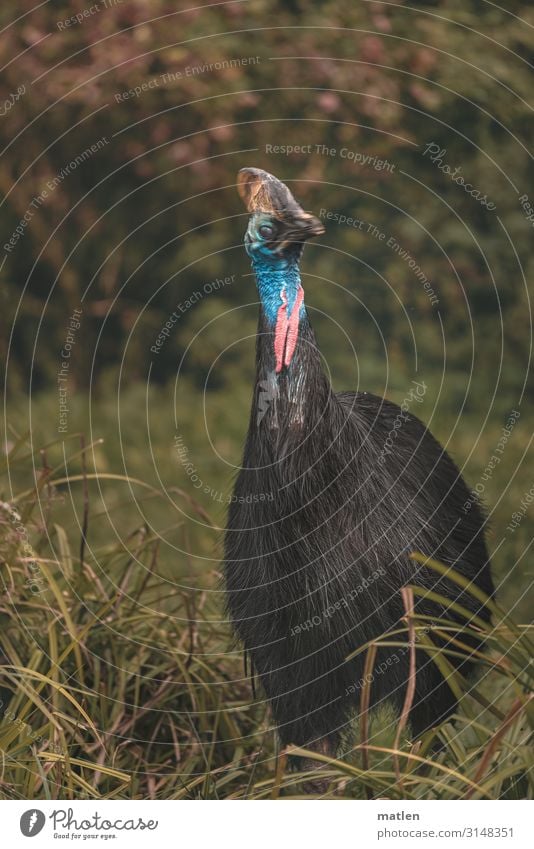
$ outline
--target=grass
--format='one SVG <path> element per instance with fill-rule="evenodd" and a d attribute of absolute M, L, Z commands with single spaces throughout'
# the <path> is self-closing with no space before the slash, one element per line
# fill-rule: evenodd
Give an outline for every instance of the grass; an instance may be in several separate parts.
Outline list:
<path fill-rule="evenodd" d="M 210 521 L 205 508 L 184 488 L 174 493 L 177 504 L 183 503 L 189 518 L 178 510 L 174 530 L 177 540 L 175 581 L 161 565 L 161 539 L 149 521 L 133 522 L 138 512 L 131 509 L 128 533 L 112 534 L 113 510 L 124 511 L 122 499 L 103 505 L 95 486 L 115 471 L 98 472 L 92 446 L 74 435 L 65 442 L 67 454 L 54 465 L 57 443 L 34 453 L 28 437 L 11 434 L 3 471 L 5 483 L 0 510 L 0 551 L 4 592 L 0 610 L 0 658 L 2 674 L 0 696 L 0 798 L 259 799 L 303 797 L 312 773 L 288 772 L 286 754 L 277 752 L 269 715 L 260 695 L 253 700 L 238 651 L 222 612 L 219 569 L 215 553 L 201 575 L 187 545 L 189 521 Z M 346 756 L 336 760 L 313 754 L 323 765 L 316 775 L 329 781 L 329 794 L 336 798 L 468 799 L 529 798 L 534 797 L 532 734 L 534 707 L 532 700 L 532 632 L 511 619 L 495 605 L 493 627 L 474 621 L 471 628 L 485 632 L 488 646 L 476 685 L 471 684 L 456 718 L 413 744 L 406 723 L 408 702 L 399 723 L 386 713 L 369 718 L 365 686 L 360 696 L 362 717 Z M 452 640 L 446 650 L 436 650 L 427 623 L 411 614 L 414 589 L 405 591 L 406 627 L 358 650 L 366 652 L 370 671 L 378 644 L 426 652 L 463 694 L 466 684 L 451 672 L 448 656 L 462 647 Z M 167 505 L 167 495 L 153 486 L 118 474 L 116 481 L 140 503 Z M 70 499 L 76 521 L 60 524 L 66 499 Z M 105 518 L 109 523 L 96 536 L 98 543 L 93 545 L 93 529 Z M 446 636 L 452 623 L 442 620 L 438 636 Z M 293 749 L 295 759 L 310 757 L 309 751 Z M 445 567 L 431 562 L 437 573 Z"/>

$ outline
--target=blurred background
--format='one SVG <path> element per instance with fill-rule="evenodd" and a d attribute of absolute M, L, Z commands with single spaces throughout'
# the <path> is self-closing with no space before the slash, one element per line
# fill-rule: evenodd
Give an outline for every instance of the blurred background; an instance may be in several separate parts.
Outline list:
<path fill-rule="evenodd" d="M 219 4 L 129 0 L 53 2 L 39 6 L 20 0 L 15 21 L 9 4 L 2 7 L 1 158 L 1 343 L 5 370 L 5 452 L 31 442 L 24 462 L 8 464 L 3 498 L 32 489 L 42 476 L 46 504 L 27 518 L 31 534 L 45 535 L 51 558 L 59 555 L 58 522 L 69 536 L 87 525 L 85 556 L 97 575 L 102 553 L 117 541 L 132 558 L 140 527 L 159 537 L 158 571 L 182 586 L 211 592 L 222 617 L 218 587 L 221 529 L 246 430 L 253 378 L 257 295 L 242 241 L 247 219 L 235 189 L 236 170 L 246 165 L 262 167 L 286 181 L 304 206 L 323 218 L 327 233 L 304 250 L 303 280 L 311 318 L 335 389 L 365 389 L 401 403 L 416 380 L 426 385 L 423 401 L 414 410 L 445 445 L 486 504 L 500 598 L 522 620 L 530 613 L 524 592 L 532 578 L 532 496 L 531 431 L 532 383 L 528 383 L 532 337 L 530 299 L 533 259 L 532 66 L 534 59 L 534 11 L 529 3 L 510 0 L 505 9 L 483 0 L 385 3 L 354 0 L 228 2 Z"/>

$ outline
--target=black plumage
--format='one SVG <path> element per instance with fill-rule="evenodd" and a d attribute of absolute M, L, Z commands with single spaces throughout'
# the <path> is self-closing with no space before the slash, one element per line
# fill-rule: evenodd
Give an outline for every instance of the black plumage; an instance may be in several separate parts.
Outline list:
<path fill-rule="evenodd" d="M 256 274 L 261 300 L 256 352 L 256 378 L 242 467 L 237 477 L 225 540 L 225 577 L 230 618 L 269 701 L 281 741 L 334 754 L 358 711 L 365 654 L 346 660 L 361 645 L 403 625 L 404 609 L 400 589 L 410 584 L 437 592 L 489 621 L 488 610 L 455 583 L 409 557 L 416 550 L 456 570 L 490 596 L 493 592 L 481 510 L 476 502 L 464 509 L 471 496 L 455 464 L 413 412 L 368 393 L 334 393 L 326 376 L 306 309 L 298 305 L 298 268 L 304 240 L 323 231 L 319 220 L 303 212 L 285 185 L 259 169 L 244 169 L 239 176 L 240 192 L 251 214 L 246 243 Z M 414 737 L 448 717 L 456 709 L 456 698 L 429 655 L 418 648 L 415 696 L 409 717 Z M 405 699 L 410 652 L 383 646 L 378 652 L 371 687 L 371 707 L 388 702 L 399 712 Z M 430 625 L 446 618 L 460 622 L 458 615 L 435 601 L 416 597 L 415 613 L 428 616 Z M 449 660 L 465 675 L 472 673 L 472 660 L 467 656 Z M 295 309 L 299 309 L 297 340 L 290 338 Z M 478 649 L 477 639 L 462 636 L 463 642 Z M 393 432 L 392 449 L 384 449 Z"/>

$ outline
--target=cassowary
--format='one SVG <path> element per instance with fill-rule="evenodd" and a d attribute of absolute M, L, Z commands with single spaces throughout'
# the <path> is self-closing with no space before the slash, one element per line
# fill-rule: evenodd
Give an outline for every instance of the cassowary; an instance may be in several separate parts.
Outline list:
<path fill-rule="evenodd" d="M 417 551 L 450 567 L 491 597 L 493 588 L 484 536 L 484 518 L 452 460 L 416 415 L 368 392 L 332 392 L 305 306 L 299 267 L 305 240 L 325 232 L 321 221 L 303 210 L 282 182 L 261 169 L 245 168 L 238 173 L 238 189 L 250 215 L 244 243 L 255 274 L 260 303 L 256 350 L 256 379 L 242 466 L 237 476 L 225 538 L 225 579 L 229 617 L 269 701 L 281 742 L 335 755 L 359 706 L 366 653 L 355 650 L 391 630 L 406 629 L 402 590 L 407 584 L 437 593 L 489 622 L 489 610 L 458 584 L 409 556 Z M 429 653 L 417 646 L 415 690 L 409 717 L 413 737 L 447 718 L 456 709 L 456 697 Z M 371 676 L 370 705 L 391 704 L 398 713 L 404 704 L 409 676 L 410 651 L 381 646 L 376 654 L 375 669 L 386 670 Z M 458 638 L 466 648 L 462 657 L 447 656 L 451 664 L 468 676 L 473 666 L 470 650 L 482 647 L 476 636 L 463 634 L 460 615 L 444 603 L 415 594 L 415 615 L 428 616 L 429 628 L 443 620 L 458 622 Z M 395 429 L 393 448 L 385 454 L 385 443 Z M 407 641 L 406 630 L 394 639 Z"/>

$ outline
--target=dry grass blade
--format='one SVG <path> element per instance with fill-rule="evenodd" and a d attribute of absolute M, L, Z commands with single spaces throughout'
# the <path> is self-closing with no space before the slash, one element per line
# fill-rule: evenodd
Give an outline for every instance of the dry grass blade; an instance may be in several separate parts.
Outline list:
<path fill-rule="evenodd" d="M 276 759 L 276 765 L 275 776 L 271 793 L 271 799 L 275 799 L 279 797 L 283 778 L 287 763 L 287 753 L 284 751 L 279 753 Z"/>
<path fill-rule="evenodd" d="M 525 708 L 525 700 L 517 699 L 514 703 L 508 715 L 493 736 L 486 748 L 483 755 L 474 777 L 474 780 L 478 785 L 486 773 L 498 746 L 502 739 L 510 728 L 519 717 Z M 474 793 L 474 788 L 469 788 L 465 795 L 466 800 L 471 798 Z M 532 695 L 528 697 L 527 702 L 533 698 Z"/>
<path fill-rule="evenodd" d="M 362 765 L 365 770 L 369 770 L 369 758 L 367 749 L 367 745 L 369 741 L 369 717 L 370 695 L 372 680 L 372 676 L 376 658 L 377 648 L 376 643 L 371 643 L 368 648 L 365 661 L 363 680 L 363 684 L 360 701 L 360 734 L 362 750 Z"/>
<path fill-rule="evenodd" d="M 85 437 L 83 434 L 80 436 L 81 448 L 82 474 L 83 480 L 83 519 L 81 533 L 79 558 L 80 564 L 80 568 L 83 568 L 84 561 L 85 547 L 87 542 L 87 538 L 89 515 L 89 496 L 87 476 L 86 450 L 85 443 Z"/>
<path fill-rule="evenodd" d="M 405 610 L 405 615 L 404 620 L 407 624 L 409 641 L 409 675 L 405 697 L 396 733 L 394 747 L 397 751 L 400 747 L 400 742 L 402 734 L 407 725 L 415 694 L 416 682 L 416 654 L 415 641 L 416 637 L 413 619 L 414 607 L 413 590 L 409 587 L 402 587 L 401 593 Z M 395 754 L 394 760 L 398 783 L 402 782 L 398 758 Z"/>

